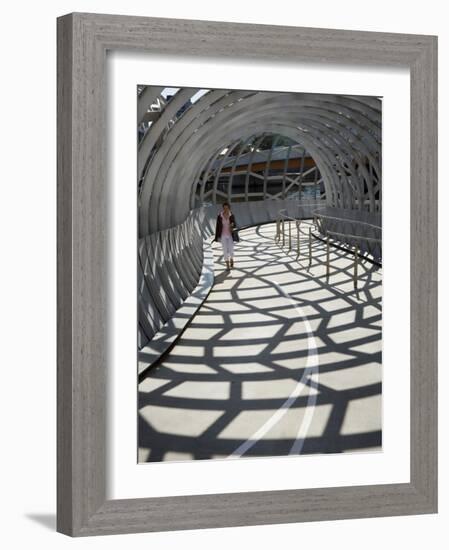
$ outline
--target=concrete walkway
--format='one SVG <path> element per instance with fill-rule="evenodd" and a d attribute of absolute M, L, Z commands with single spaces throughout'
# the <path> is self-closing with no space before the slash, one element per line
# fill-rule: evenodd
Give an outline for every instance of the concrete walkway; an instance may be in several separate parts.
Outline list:
<path fill-rule="evenodd" d="M 235 249 L 235 269 L 225 272 L 220 244 L 214 243 L 215 283 L 209 296 L 175 346 L 161 364 L 151 370 L 139 386 L 139 461 L 185 460 L 242 456 L 271 456 L 304 453 L 331 453 L 379 450 L 381 445 L 381 271 L 365 261 L 359 268 L 359 294 L 354 294 L 352 278 L 353 258 L 339 250 L 332 250 L 330 279 L 327 285 L 325 275 L 325 245 L 315 239 L 313 243 L 313 263 L 308 270 L 307 239 L 302 240 L 300 257 L 274 242 L 275 223 L 241 231 L 241 241 Z"/>

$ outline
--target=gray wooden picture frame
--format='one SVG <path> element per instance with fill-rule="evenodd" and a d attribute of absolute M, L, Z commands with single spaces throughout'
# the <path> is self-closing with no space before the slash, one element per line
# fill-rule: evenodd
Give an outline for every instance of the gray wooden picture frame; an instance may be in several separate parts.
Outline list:
<path fill-rule="evenodd" d="M 431 513 L 437 512 L 437 38 L 432 36 L 137 17 L 74 13 L 58 19 L 58 382 L 57 531 L 74 536 L 206 528 Z M 106 383 L 108 359 L 106 342 L 107 290 L 107 255 L 106 98 L 106 54 L 107 50 L 133 50 L 139 52 L 212 56 L 234 59 L 242 55 L 248 58 L 408 67 L 411 75 L 411 297 L 411 410 L 411 476 L 410 483 L 378 485 L 116 500 L 106 500 Z"/>

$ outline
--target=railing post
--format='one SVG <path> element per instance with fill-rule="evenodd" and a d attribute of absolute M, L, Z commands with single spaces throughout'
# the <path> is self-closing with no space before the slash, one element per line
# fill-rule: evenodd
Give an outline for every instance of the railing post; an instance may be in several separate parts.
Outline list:
<path fill-rule="evenodd" d="M 290 251 L 292 247 L 291 232 L 291 222 L 290 218 L 288 222 L 289 236 L 289 251 Z"/>
<path fill-rule="evenodd" d="M 329 236 L 327 233 L 326 238 L 326 281 L 329 282 L 330 270 L 330 245 Z"/>
<path fill-rule="evenodd" d="M 312 229 L 313 228 L 309 227 L 309 268 L 311 267 L 312 261 Z"/>
<path fill-rule="evenodd" d="M 358 280 L 357 282 L 358 274 L 358 263 L 359 249 L 358 244 L 355 245 L 354 254 L 354 272 L 353 276 L 354 288 L 357 292 L 357 288 Z"/>
<path fill-rule="evenodd" d="M 282 221 L 282 245 L 284 248 L 285 244 L 285 218 L 283 218 Z"/>
<path fill-rule="evenodd" d="M 300 225 L 300 221 L 296 221 L 297 237 L 297 259 L 299 258 L 300 254 L 300 229 L 299 231 Z"/>
<path fill-rule="evenodd" d="M 276 221 L 276 229 L 275 242 L 278 242 L 280 238 L 280 219 L 279 214 Z"/>

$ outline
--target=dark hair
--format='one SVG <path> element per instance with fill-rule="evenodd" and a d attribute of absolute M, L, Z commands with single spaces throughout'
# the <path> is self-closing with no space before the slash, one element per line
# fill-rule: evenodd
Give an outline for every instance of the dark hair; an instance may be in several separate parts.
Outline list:
<path fill-rule="evenodd" d="M 225 207 L 223 206 L 228 206 L 228 208 L 230 208 L 230 204 L 228 202 L 224 202 L 222 206 Z"/>

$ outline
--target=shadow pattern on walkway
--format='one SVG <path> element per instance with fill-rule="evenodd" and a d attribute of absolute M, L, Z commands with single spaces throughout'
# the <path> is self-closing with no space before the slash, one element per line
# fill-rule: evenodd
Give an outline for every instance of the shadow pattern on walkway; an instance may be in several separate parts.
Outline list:
<path fill-rule="evenodd" d="M 172 350 L 138 385 L 138 428 L 139 462 L 224 458 L 231 456 L 246 443 L 243 457 L 292 455 L 299 447 L 302 454 L 379 450 L 382 444 L 381 415 L 382 382 L 381 363 L 382 275 L 380 269 L 365 261 L 359 267 L 359 293 L 354 292 L 352 276 L 353 258 L 339 250 L 332 250 L 330 279 L 326 281 L 325 264 L 326 252 L 324 243 L 313 240 L 313 264 L 308 268 L 307 223 L 297 259 L 295 241 L 290 252 L 275 242 L 275 223 L 241 231 L 241 241 L 235 248 L 235 267 L 230 273 L 224 270 L 220 244 L 214 243 L 216 276 L 212 291 Z M 307 324 L 311 327 L 318 366 L 308 371 L 306 363 L 311 353 Z M 280 409 L 277 422 L 269 422 Z M 260 426 L 267 426 L 261 436 Z"/>

